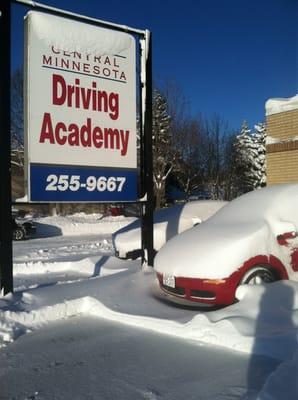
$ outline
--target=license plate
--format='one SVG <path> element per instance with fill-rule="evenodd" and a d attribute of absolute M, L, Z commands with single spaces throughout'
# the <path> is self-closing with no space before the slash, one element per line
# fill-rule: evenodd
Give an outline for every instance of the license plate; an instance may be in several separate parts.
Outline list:
<path fill-rule="evenodd" d="M 171 275 L 163 275 L 163 284 L 166 286 L 173 288 L 175 288 L 175 277 Z"/>

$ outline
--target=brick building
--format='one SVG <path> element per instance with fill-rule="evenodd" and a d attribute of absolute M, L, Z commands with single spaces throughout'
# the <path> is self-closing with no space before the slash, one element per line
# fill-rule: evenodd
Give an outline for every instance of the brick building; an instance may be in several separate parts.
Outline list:
<path fill-rule="evenodd" d="M 267 155 L 266 157 L 267 167 L 267 185 L 271 185 L 275 184 L 284 183 L 298 182 L 298 95 L 288 99 L 269 99 L 266 103 L 267 146 L 266 144 Z"/>

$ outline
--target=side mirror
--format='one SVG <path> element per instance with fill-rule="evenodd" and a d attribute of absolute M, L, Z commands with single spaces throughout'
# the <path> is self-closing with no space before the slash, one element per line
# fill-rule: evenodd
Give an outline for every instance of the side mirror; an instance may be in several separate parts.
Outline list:
<path fill-rule="evenodd" d="M 198 225 L 202 223 L 202 220 L 200 218 L 196 217 L 194 218 L 193 219 L 192 217 L 193 227 Z"/>

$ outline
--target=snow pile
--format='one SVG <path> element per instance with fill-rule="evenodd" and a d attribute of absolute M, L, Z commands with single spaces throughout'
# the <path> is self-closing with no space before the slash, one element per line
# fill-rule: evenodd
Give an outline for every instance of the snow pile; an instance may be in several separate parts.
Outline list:
<path fill-rule="evenodd" d="M 192 318 L 186 322 L 182 322 L 180 318 L 163 319 L 150 317 L 144 312 L 144 316 L 116 312 L 105 306 L 99 301 L 94 301 L 90 306 L 88 312 L 101 317 L 131 325 L 141 327 L 161 333 L 205 343 L 222 346 L 243 352 L 266 355 L 277 359 L 286 360 L 292 357 L 293 353 L 297 350 L 298 314 L 298 284 L 293 282 L 278 282 L 271 285 L 246 287 L 246 294 L 241 302 L 217 311 L 210 311 L 206 313 L 194 312 Z"/>
<path fill-rule="evenodd" d="M 14 267 L 14 277 L 21 275 L 44 274 L 71 271 L 75 271 L 84 276 L 88 276 L 93 273 L 94 269 L 94 262 L 90 259 L 85 259 L 75 262 L 40 262 L 31 262 L 15 264 Z"/>
<path fill-rule="evenodd" d="M 54 274 L 65 274 L 69 272 L 77 274 L 77 280 L 80 276 L 85 277 L 91 277 L 96 275 L 96 267 L 98 258 L 85 258 L 79 261 L 59 262 L 40 262 L 42 261 L 15 264 L 14 269 L 14 276 L 15 278 L 26 275 L 27 276 L 37 275 Z M 102 267 L 100 270 L 100 275 L 103 276 L 109 275 L 115 273 L 121 272 L 124 269 L 119 269 L 113 270 Z"/>
<path fill-rule="evenodd" d="M 57 235 L 71 235 L 94 234 L 104 234 L 109 235 L 132 222 L 136 219 L 132 217 L 117 216 L 115 217 L 109 216 L 105 217 L 101 214 L 93 214 L 77 213 L 77 214 L 66 216 L 50 216 L 36 219 L 37 227 L 37 236 L 41 237 Z"/>
<path fill-rule="evenodd" d="M 266 115 L 268 116 L 270 115 L 279 113 L 293 110 L 298 109 L 298 94 L 296 94 L 296 95 L 290 98 L 274 98 L 267 100 L 265 105 L 266 111 Z"/>
<path fill-rule="evenodd" d="M 264 355 L 284 360 L 280 367 L 270 376 L 259 396 L 259 400 L 278 399 L 287 381 L 287 394 L 291 389 L 293 400 L 298 393 L 294 383 L 292 389 L 286 377 L 291 379 L 291 384 L 297 381 L 293 379 L 298 367 L 297 347 L 298 317 L 298 283 L 290 282 L 278 282 L 265 286 L 251 286 L 239 287 L 238 296 L 242 300 L 238 303 L 220 310 L 203 313 L 196 309 L 183 309 L 164 303 L 167 296 L 161 293 L 157 287 L 154 273 L 150 270 L 141 271 L 137 262 L 121 262 L 111 257 L 105 265 L 107 272 L 97 276 L 91 275 L 97 260 L 88 259 L 75 264 L 60 265 L 61 269 L 77 269 L 79 279 L 69 282 L 58 282 L 58 285 L 42 286 L 8 295 L 0 298 L 0 348 L 16 340 L 19 336 L 36 330 L 51 322 L 75 316 L 86 315 L 96 316 L 102 318 L 195 342 L 212 344 L 247 353 Z M 43 275 L 60 273 L 57 263 L 49 264 L 43 267 Z M 30 275 L 29 271 L 35 274 L 37 268 L 41 264 L 32 265 L 28 264 L 26 272 Z M 17 275 L 23 271 L 18 270 L 18 266 Z M 85 273 L 85 279 L 81 278 Z"/>
<path fill-rule="evenodd" d="M 98 260 L 89 259 L 73 264 L 59 265 L 62 270 L 76 269 L 78 273 L 76 281 L 59 282 L 59 268 L 56 262 L 43 268 L 43 274 L 57 274 L 57 284 L 37 287 L 0 298 L 0 328 L 2 344 L 15 340 L 19 335 L 37 328 L 48 322 L 84 313 L 169 335 L 226 347 L 243 352 L 261 354 L 284 360 L 288 359 L 296 351 L 297 345 L 298 313 L 298 283 L 285 281 L 265 286 L 248 286 L 239 289 L 241 302 L 220 310 L 203 313 L 195 309 L 184 310 L 163 304 L 167 296 L 159 291 L 153 270 L 140 271 L 138 262 L 123 262 L 110 257 L 98 275 L 93 274 Z M 39 264 L 28 266 L 27 274 L 30 270 L 35 274 Z"/>
<path fill-rule="evenodd" d="M 32 330 L 40 327 L 47 323 L 78 315 L 86 311 L 85 303 L 85 299 L 80 299 L 76 300 L 68 301 L 52 306 L 46 306 L 29 312 L 25 311 L 16 312 L 12 311 L 8 311 L 0 312 L 0 347 L 14 341 L 16 339 L 22 334 L 31 332 Z M 24 296 L 23 302 L 27 299 Z"/>

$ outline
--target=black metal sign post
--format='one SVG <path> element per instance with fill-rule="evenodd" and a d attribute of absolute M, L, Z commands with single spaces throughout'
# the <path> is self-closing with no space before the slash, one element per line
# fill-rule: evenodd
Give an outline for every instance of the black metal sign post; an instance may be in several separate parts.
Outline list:
<path fill-rule="evenodd" d="M 10 150 L 11 146 L 10 139 L 10 67 L 11 17 L 11 5 L 9 0 L 2 0 L 0 7 L 0 53 L 1 55 L 0 70 L 0 147 L 1 151 L 0 164 L 1 177 L 0 190 L 0 270 L 1 290 L 6 294 L 13 291 L 12 244 L 12 231 L 11 208 L 11 169 Z"/>
<path fill-rule="evenodd" d="M 146 200 L 143 207 L 142 230 L 142 247 L 143 249 L 142 262 L 153 267 L 154 259 L 153 219 L 154 203 L 153 180 L 153 165 L 152 142 L 152 38 L 149 31 L 146 31 L 145 40 L 146 47 L 145 50 L 145 66 L 146 84 L 143 88 L 144 92 L 144 108 L 145 106 L 144 115 L 143 160 L 143 165 L 144 169 L 143 174 L 143 178 Z"/>

